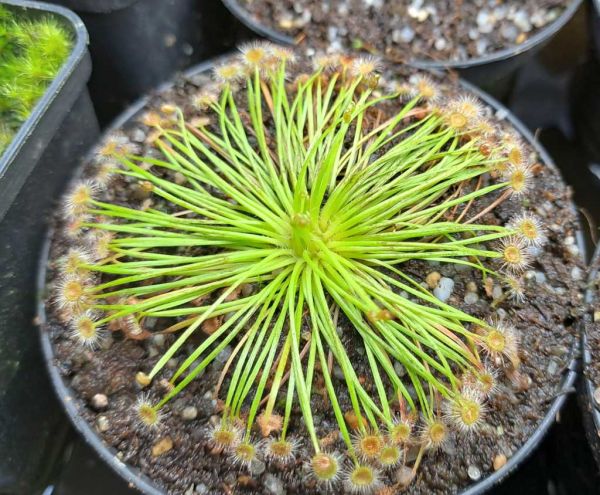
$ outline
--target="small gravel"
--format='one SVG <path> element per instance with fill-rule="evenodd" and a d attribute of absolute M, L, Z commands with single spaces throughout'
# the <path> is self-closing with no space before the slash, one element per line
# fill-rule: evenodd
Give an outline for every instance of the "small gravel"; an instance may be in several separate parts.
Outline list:
<path fill-rule="evenodd" d="M 442 277 L 439 282 L 437 287 L 433 291 L 435 296 L 439 299 L 444 302 L 448 300 L 452 294 L 454 287 L 455 283 L 453 279 L 446 277 Z"/>
<path fill-rule="evenodd" d="M 152 335 L 151 340 L 154 345 L 159 348 L 160 348 L 164 347 L 165 343 L 165 335 L 158 333 L 160 334 L 156 334 Z"/>
<path fill-rule="evenodd" d="M 288 36 L 302 40 L 305 45 L 335 51 L 346 48 L 361 49 L 372 53 L 376 52 L 392 60 L 423 59 L 459 61 L 491 54 L 505 48 L 523 43 L 542 28 L 553 22 L 570 2 L 569 0 L 469 0 L 460 2 L 432 0 L 295 0 L 238 0 L 256 21 Z"/>
<path fill-rule="evenodd" d="M 478 481 L 481 477 L 481 472 L 480 470 L 477 466 L 471 465 L 469 467 L 468 465 L 467 473 L 470 479 L 474 481 Z"/>
<path fill-rule="evenodd" d="M 97 427 L 100 432 L 106 432 L 109 430 L 110 426 L 108 418 L 105 416 L 98 416 L 97 420 L 96 418 L 96 423 Z"/>
<path fill-rule="evenodd" d="M 98 393 L 100 394 L 96 394 L 92 397 L 91 404 L 91 405 L 95 410 L 100 411 L 106 409 L 108 406 L 108 399 L 106 395 L 102 394 Z"/>
<path fill-rule="evenodd" d="M 465 295 L 464 300 L 466 304 L 474 304 L 479 300 L 479 296 L 476 293 L 472 292 L 467 292 Z"/>
<path fill-rule="evenodd" d="M 250 469 L 251 475 L 258 476 L 265 472 L 266 467 L 265 463 L 258 459 L 256 459 L 251 462 Z"/>
<path fill-rule="evenodd" d="M 181 417 L 186 421 L 192 421 L 197 418 L 198 414 L 198 411 L 196 407 L 192 406 L 186 406 L 181 412 Z"/>
<path fill-rule="evenodd" d="M 494 457 L 493 463 L 493 467 L 495 471 L 499 470 L 501 468 L 505 465 L 507 461 L 507 457 L 503 454 L 499 454 Z"/>
<path fill-rule="evenodd" d="M 272 474 L 267 474 L 264 480 L 264 486 L 268 494 L 275 495 L 284 495 L 286 492 L 283 485 L 282 481 L 277 477 Z"/>
<path fill-rule="evenodd" d="M 492 296 L 494 300 L 500 299 L 503 295 L 503 291 L 501 286 L 499 285 L 494 285 L 492 292 Z"/>
<path fill-rule="evenodd" d="M 196 494 L 203 495 L 205 495 L 209 493 L 209 489 L 208 488 L 204 483 L 200 483 L 196 485 L 195 490 Z"/>

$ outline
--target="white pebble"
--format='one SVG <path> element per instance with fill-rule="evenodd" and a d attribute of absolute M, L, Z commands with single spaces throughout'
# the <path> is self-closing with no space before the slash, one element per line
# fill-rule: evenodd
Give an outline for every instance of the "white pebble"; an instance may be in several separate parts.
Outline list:
<path fill-rule="evenodd" d="M 251 462 L 250 467 L 250 471 L 252 475 L 257 476 L 261 475 L 264 471 L 265 471 L 266 467 L 265 463 L 259 459 L 253 459 Z"/>
<path fill-rule="evenodd" d="M 533 13 L 530 20 L 533 25 L 537 28 L 543 27 L 546 23 L 546 16 L 545 16 L 543 11 L 538 10 Z"/>
<path fill-rule="evenodd" d="M 132 133 L 132 138 L 131 136 L 132 141 L 139 143 L 141 143 L 145 140 L 146 136 L 144 132 L 140 129 L 134 129 Z"/>
<path fill-rule="evenodd" d="M 476 50 L 478 55 L 483 55 L 487 52 L 488 48 L 488 41 L 485 39 L 478 39 L 476 42 Z"/>
<path fill-rule="evenodd" d="M 582 270 L 578 267 L 574 267 L 571 271 L 571 277 L 572 279 L 577 281 L 582 279 L 583 277 Z"/>
<path fill-rule="evenodd" d="M 334 26 L 329 26 L 327 29 L 327 35 L 330 42 L 337 39 L 338 31 L 336 27 Z"/>
<path fill-rule="evenodd" d="M 503 291 L 501 286 L 499 285 L 495 285 L 492 290 L 492 296 L 494 300 L 499 299 L 503 296 Z"/>
<path fill-rule="evenodd" d="M 513 25 L 505 25 L 501 28 L 500 32 L 501 36 L 508 41 L 513 42 L 514 42 L 519 34 L 518 29 Z"/>
<path fill-rule="evenodd" d="M 396 361 L 394 363 L 394 369 L 398 377 L 403 377 L 406 373 L 406 369 L 400 362 Z"/>
<path fill-rule="evenodd" d="M 471 480 L 476 481 L 480 479 L 481 477 L 481 472 L 479 468 L 473 465 L 469 465 L 467 471 L 468 476 Z"/>
<path fill-rule="evenodd" d="M 504 5 L 500 5 L 494 9 L 493 13 L 495 17 L 498 21 L 502 20 L 506 18 L 508 13 L 508 7 Z"/>
<path fill-rule="evenodd" d="M 204 483 L 200 483 L 196 485 L 195 490 L 196 494 L 203 495 L 207 495 L 209 492 L 208 488 Z"/>
<path fill-rule="evenodd" d="M 422 9 L 418 7 L 416 7 L 414 3 L 408 7 L 407 12 L 409 16 L 415 19 L 419 22 L 424 22 L 429 16 L 429 11 L 426 9 Z"/>
<path fill-rule="evenodd" d="M 577 245 L 571 245 L 567 247 L 568 252 L 573 256 L 576 257 L 580 254 L 580 251 Z"/>
<path fill-rule="evenodd" d="M 496 23 L 496 20 L 492 13 L 486 10 L 480 10 L 477 16 L 476 20 L 478 28 L 481 33 L 491 33 L 493 30 Z"/>
<path fill-rule="evenodd" d="M 181 417 L 186 421 L 191 421 L 197 418 L 198 412 L 197 408 L 193 406 L 186 406 L 181 412 Z"/>
<path fill-rule="evenodd" d="M 438 38 L 435 42 L 435 44 L 434 45 L 436 50 L 440 51 L 445 49 L 447 44 L 446 45 L 446 41 L 442 38 Z"/>
<path fill-rule="evenodd" d="M 265 476 L 264 483 L 264 487 L 267 493 L 274 495 L 283 495 L 285 492 L 283 484 L 281 480 L 277 477 L 270 473 Z"/>
<path fill-rule="evenodd" d="M 471 40 L 477 40 L 480 36 L 480 34 L 478 30 L 474 28 L 473 28 L 469 30 L 468 35 Z"/>
<path fill-rule="evenodd" d="M 514 24 L 523 32 L 527 32 L 531 31 L 532 27 L 529 17 L 526 11 L 522 10 L 516 12 L 513 18 Z"/>
<path fill-rule="evenodd" d="M 499 120 L 504 120 L 506 119 L 508 115 L 508 111 L 505 109 L 501 109 L 496 112 L 496 118 Z"/>
<path fill-rule="evenodd" d="M 106 416 L 100 416 L 96 419 L 96 423 L 97 427 L 100 432 L 104 432 L 108 431 L 109 427 L 109 422 Z"/>
<path fill-rule="evenodd" d="M 529 246 L 528 251 L 531 257 L 535 258 L 541 255 L 543 251 L 543 248 L 540 246 Z"/>
<path fill-rule="evenodd" d="M 464 302 L 467 304 L 473 304 L 477 302 L 479 298 L 477 294 L 478 293 L 471 292 L 467 292 L 464 298 Z"/>
<path fill-rule="evenodd" d="M 409 43 L 414 40 L 415 34 L 413 29 L 408 26 L 403 27 L 405 28 L 399 29 L 395 29 L 392 33 L 392 41 L 396 43 Z"/>
<path fill-rule="evenodd" d="M 91 403 L 92 407 L 96 410 L 102 410 L 108 407 L 108 399 L 106 395 L 102 394 L 96 394 L 91 398 Z"/>
<path fill-rule="evenodd" d="M 455 284 L 453 279 L 445 277 L 442 277 L 438 283 L 438 287 L 434 289 L 434 295 L 439 299 L 444 302 L 448 300 L 452 294 Z"/>

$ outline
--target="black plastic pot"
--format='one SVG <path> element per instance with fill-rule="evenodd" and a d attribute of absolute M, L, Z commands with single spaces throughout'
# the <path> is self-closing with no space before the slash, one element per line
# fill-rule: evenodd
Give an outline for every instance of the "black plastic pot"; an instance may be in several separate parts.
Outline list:
<path fill-rule="evenodd" d="M 593 5 L 591 17 L 592 29 L 592 36 L 594 44 L 595 54 L 598 60 L 600 60 L 600 0 L 593 0 Z"/>
<path fill-rule="evenodd" d="M 578 398 L 581 406 L 585 431 L 593 454 L 597 464 L 600 468 L 600 405 L 594 398 L 594 391 L 597 387 L 587 376 L 585 372 L 587 367 L 591 364 L 592 357 L 586 332 L 582 331 L 581 339 L 582 351 L 582 358 L 584 371 L 579 388 Z M 591 261 L 590 266 L 595 267 L 589 274 L 588 283 L 588 289 L 585 300 L 587 304 L 592 305 L 598 303 L 600 295 L 595 292 L 594 282 L 599 275 L 598 268 L 600 265 L 600 245 L 596 251 Z M 593 309 L 591 314 L 587 315 L 589 319 L 588 323 L 591 327 L 593 316 Z"/>
<path fill-rule="evenodd" d="M 575 129 L 578 143 L 585 152 L 589 160 L 600 163 L 600 59 L 591 58 L 585 64 L 580 67 L 574 81 L 571 92 L 572 106 L 572 119 Z M 598 27 L 600 31 L 600 20 Z"/>
<path fill-rule="evenodd" d="M 572 0 L 561 16 L 520 45 L 500 50 L 486 56 L 474 58 L 463 61 L 448 61 L 444 62 L 423 60 L 415 60 L 407 63 L 412 66 L 419 69 L 432 70 L 448 70 L 457 71 L 460 77 L 470 82 L 500 100 L 504 100 L 509 96 L 514 84 L 514 80 L 518 71 L 527 61 L 544 47 L 568 22 L 582 5 L 583 0 Z M 272 41 L 283 44 L 294 44 L 294 40 L 290 37 L 258 22 L 239 4 L 238 0 L 222 0 L 226 6 L 243 24 L 247 26 L 257 34 Z"/>
<path fill-rule="evenodd" d="M 44 354 L 54 388 L 74 426 L 80 432 L 87 444 L 91 446 L 108 465 L 131 486 L 145 495 L 164 495 L 164 492 L 136 468 L 127 465 L 120 461 L 113 449 L 104 444 L 98 434 L 82 416 L 79 410 L 86 406 L 73 392 L 62 375 L 56 362 L 49 336 L 44 330 L 47 319 L 44 302 L 44 292 L 46 287 L 50 245 L 52 231 L 47 233 L 46 242 L 41 254 L 38 276 L 38 315 L 41 331 L 40 336 Z M 502 468 L 475 484 L 464 490 L 460 495 L 478 495 L 486 492 L 503 482 L 513 471 L 517 470 L 533 452 L 554 422 L 569 393 L 573 391 L 576 376 L 578 345 L 578 340 L 574 338 L 568 366 L 564 370 L 560 390 L 552 401 L 544 417 L 529 439 L 508 461 Z M 525 126 L 512 115 L 507 108 L 469 83 L 460 82 L 466 90 L 474 93 L 491 106 L 522 134 L 537 151 L 542 161 L 549 166 L 556 168 L 551 158 Z M 107 132 L 118 129 L 128 122 L 138 117 L 145 109 L 150 97 L 143 97 L 123 113 L 112 123 Z M 191 77 L 211 70 L 218 60 L 214 60 L 194 67 L 185 73 L 185 77 Z M 584 247 L 582 237 L 578 236 L 578 243 L 583 253 Z M 166 89 L 171 83 L 161 86 L 158 91 Z"/>
<path fill-rule="evenodd" d="M 83 20 L 89 32 L 91 42 L 90 48 L 94 69 L 90 82 L 90 91 L 100 123 L 107 124 L 128 105 L 144 93 L 170 78 L 173 74 L 222 51 L 224 43 L 229 50 L 233 45 L 230 40 L 233 33 L 223 28 L 225 10 L 218 0 L 49 0 L 73 9 Z"/>
<path fill-rule="evenodd" d="M 45 212 L 49 212 L 65 181 L 71 176 L 81 157 L 99 135 L 97 120 L 86 87 L 91 71 L 91 63 L 87 48 L 87 33 L 81 20 L 71 12 L 61 7 L 29 1 L 2 0 L 6 7 L 28 17 L 54 16 L 73 34 L 74 44 L 71 54 L 0 159 L 0 290 L 0 493 L 32 494 L 51 468 L 67 424 L 53 395 L 44 369 L 40 364 L 41 355 L 34 322 L 37 260 L 47 226 Z"/>
<path fill-rule="evenodd" d="M 600 38 L 600 0 L 594 0 L 590 10 L 590 26 L 592 46 L 591 57 L 579 69 L 574 80 L 571 93 L 573 120 L 579 147 L 586 153 L 588 160 L 600 164 Z"/>

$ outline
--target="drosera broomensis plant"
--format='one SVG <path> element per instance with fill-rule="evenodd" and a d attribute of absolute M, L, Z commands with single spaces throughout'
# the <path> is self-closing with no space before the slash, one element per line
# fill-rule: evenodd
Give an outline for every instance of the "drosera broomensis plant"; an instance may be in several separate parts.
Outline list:
<path fill-rule="evenodd" d="M 109 332 L 121 332 L 129 339 L 146 339 L 158 332 L 173 339 L 151 369 L 139 369 L 135 379 L 143 391 L 132 413 L 139 427 L 158 430 L 171 402 L 228 347 L 229 351 L 214 391 L 221 413 L 220 421 L 205 430 L 207 442 L 237 468 L 245 470 L 258 458 L 268 463 L 302 462 L 316 483 L 339 492 L 372 493 L 391 485 L 390 471 L 404 465 L 415 474 L 426 456 L 443 446 L 450 436 L 468 437 L 479 430 L 501 375 L 520 381 L 520 330 L 509 316 L 474 316 L 434 295 L 425 281 L 404 269 L 410 261 L 475 269 L 483 281 L 494 280 L 506 287 L 505 297 L 526 298 L 521 275 L 531 262 L 531 251 L 545 242 L 544 225 L 526 210 L 505 225 L 482 221 L 504 202 L 523 204 L 533 176 L 530 155 L 518 137 L 494 125 L 485 106 L 469 95 L 446 96 L 433 78 L 416 75 L 392 90 L 380 82 L 377 60 L 339 55 L 316 58 L 311 69 L 286 49 L 261 43 L 244 47 L 239 58 L 214 68 L 215 84 L 196 95 L 194 103 L 206 116 L 190 122 L 175 105 L 144 117 L 153 127 L 154 152 L 143 156 L 116 135 L 99 148 L 96 176 L 76 183 L 66 195 L 63 206 L 71 248 L 62 259 L 53 298 L 62 320 L 69 325 L 74 342 L 94 349 Z M 314 420 L 313 400 L 325 400 L 336 431 L 324 431 Z M 132 198 L 106 197 L 119 176 L 135 185 Z M 290 428 L 295 414 L 302 416 L 302 427 Z M 176 369 L 167 365 L 188 350 Z M 311 454 L 299 459 L 300 446 L 308 446 Z M 356 351 L 362 356 L 364 367 L 357 367 Z M 150 386 L 160 379 L 162 394 Z"/>

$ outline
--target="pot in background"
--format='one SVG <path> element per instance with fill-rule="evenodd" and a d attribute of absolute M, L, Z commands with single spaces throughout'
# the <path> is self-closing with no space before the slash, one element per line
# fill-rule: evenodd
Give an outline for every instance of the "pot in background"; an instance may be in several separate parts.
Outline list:
<path fill-rule="evenodd" d="M 589 161 L 600 167 L 600 93 L 598 89 L 600 85 L 600 0 L 594 0 L 590 6 L 589 28 L 592 45 L 588 60 L 578 69 L 572 86 L 571 93 L 572 120 L 574 124 L 578 144 L 584 151 Z M 600 175 L 597 180 L 600 180 Z"/>
<path fill-rule="evenodd" d="M 35 326 L 35 284 L 37 258 L 47 224 L 45 215 L 50 212 L 66 180 L 71 176 L 81 157 L 99 135 L 98 124 L 86 86 L 91 72 L 91 62 L 87 48 L 87 33 L 83 24 L 76 15 L 64 8 L 32 1 L 8 0 L 2 2 L 5 7 L 27 17 L 54 16 L 73 34 L 72 50 L 66 61 L 0 158 L 0 264 L 2 271 L 0 278 L 0 453 L 0 493 L 31 494 L 38 489 L 51 469 L 64 439 L 67 425 L 53 394 L 44 369 L 40 364 L 41 356 Z"/>
<path fill-rule="evenodd" d="M 506 48 L 484 56 L 461 61 L 448 61 L 444 62 L 423 60 L 409 61 L 408 65 L 418 69 L 456 71 L 460 77 L 500 100 L 504 101 L 510 96 L 518 71 L 556 35 L 563 29 L 583 4 L 583 0 L 572 0 L 570 4 L 558 18 L 520 45 Z M 280 44 L 294 44 L 294 40 L 288 36 L 258 22 L 240 5 L 238 0 L 221 0 L 236 18 L 258 35 Z M 594 0 L 599 4 L 600 0 Z"/>
<path fill-rule="evenodd" d="M 596 57 L 600 62 L 600 0 L 593 0 L 592 10 L 591 17 L 592 31 L 592 35 Z"/>
<path fill-rule="evenodd" d="M 175 73 L 233 46 L 233 32 L 225 26 L 226 12 L 219 0 L 49 0 L 73 9 L 83 20 L 89 32 L 91 53 L 94 69 L 90 82 L 90 92 L 101 124 L 107 124 L 131 102 L 169 78 Z"/>
<path fill-rule="evenodd" d="M 571 91 L 571 100 L 572 118 L 578 143 L 585 153 L 590 161 L 600 165 L 600 59 L 590 58 L 585 64 L 580 67 L 575 77 Z M 600 21 L 598 27 L 600 31 Z"/>
<path fill-rule="evenodd" d="M 590 263 L 591 268 L 588 279 L 588 288 L 585 299 L 586 304 L 590 305 L 590 310 L 581 338 L 583 369 L 583 375 L 580 383 L 578 396 L 583 416 L 583 423 L 588 441 L 591 447 L 592 453 L 599 468 L 600 468 L 600 403 L 596 400 L 594 392 L 600 384 L 594 384 L 586 373 L 586 369 L 591 363 L 593 359 L 589 345 L 589 336 L 586 329 L 590 329 L 594 326 L 600 328 L 600 322 L 594 322 L 593 317 L 594 309 L 597 308 L 600 300 L 600 294 L 597 293 L 598 287 L 595 282 L 600 275 L 599 271 L 600 263 L 600 246 L 596 250 Z"/>

